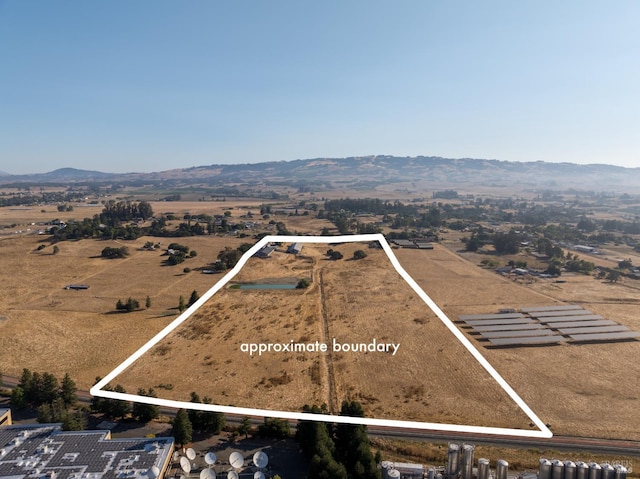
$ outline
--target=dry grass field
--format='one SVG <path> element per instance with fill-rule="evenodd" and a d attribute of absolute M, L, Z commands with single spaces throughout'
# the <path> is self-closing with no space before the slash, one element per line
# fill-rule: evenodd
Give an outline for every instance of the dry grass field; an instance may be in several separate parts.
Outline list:
<path fill-rule="evenodd" d="M 302 256 L 296 257 L 279 251 L 267 259 L 251 258 L 233 282 L 272 281 L 276 279 L 312 277 L 312 284 L 307 290 L 243 290 L 224 288 L 176 329 L 112 382 L 133 390 L 171 384 L 172 390 L 161 391 L 162 397 L 187 401 L 192 390 L 219 404 L 275 410 L 299 411 L 304 404 L 327 404 L 335 414 L 344 398 L 356 399 L 363 404 L 367 417 L 503 427 L 528 428 L 528 419 L 397 273 L 382 250 L 368 248 L 366 244 L 348 243 L 332 246 L 345 256 L 342 261 L 329 261 L 325 255 L 328 245 L 305 245 Z M 292 340 L 297 343 L 321 342 L 329 345 L 329 352 L 266 353 L 251 357 L 240 348 L 243 343 L 288 343 Z M 334 339 L 338 344 L 380 343 L 400 345 L 395 356 L 389 352 L 332 352 Z M 358 248 L 366 250 L 368 257 L 357 261 L 349 259 Z"/>
<path fill-rule="evenodd" d="M 16 236 L 0 239 L 2 298 L 0 328 L 0 369 L 4 374 L 19 375 L 23 368 L 54 373 L 60 376 L 69 371 L 81 388 L 88 389 L 97 376 L 103 376 L 141 346 L 154 334 L 175 318 L 180 294 L 187 300 L 193 290 L 203 293 L 219 280 L 219 275 L 208 275 L 197 272 L 183 273 L 183 267 L 200 267 L 212 262 L 225 246 L 238 246 L 243 240 L 230 237 L 194 237 L 177 239 L 199 253 L 178 266 L 165 266 L 162 251 L 142 251 L 141 247 L 149 239 L 157 242 L 158 238 L 141 238 L 135 241 L 110 241 L 88 240 L 58 243 L 59 251 L 55 256 L 50 245 L 41 251 L 36 251 L 42 237 L 35 235 Z M 144 309 L 147 294 L 151 299 L 151 308 L 124 314 L 114 312 L 117 299 L 136 298 Z M 100 257 L 101 250 L 106 246 L 119 247 L 126 245 L 131 255 L 124 259 L 107 260 Z M 72 283 L 90 285 L 88 290 L 65 290 L 65 286 Z M 173 239 L 167 238 L 160 241 L 166 246 Z"/>
<path fill-rule="evenodd" d="M 604 344 L 591 344 L 499 349 L 483 349 L 482 353 L 536 413 L 559 434 L 640 439 L 640 418 L 637 409 L 640 398 L 640 384 L 637 380 L 640 375 L 640 341 Z M 524 285 L 499 276 L 492 271 L 482 270 L 444 247 L 438 246 L 434 251 L 425 252 L 398 249 L 397 254 L 403 266 L 452 320 L 463 314 L 496 312 L 500 308 L 514 308 L 537 305 L 552 305 L 560 301 L 579 305 L 640 332 L 640 318 L 637 314 L 640 294 L 634 282 L 611 284 L 586 276 L 562 276 L 568 282 L 559 284 L 549 280 L 540 280 L 530 285 Z"/>
<path fill-rule="evenodd" d="M 305 248 L 302 259 L 282 254 L 265 261 L 256 260 L 235 279 L 240 280 L 311 275 L 312 287 L 302 291 L 256 291 L 224 289 L 187 323 L 181 337 L 177 330 L 168 347 L 149 356 L 160 368 L 138 363 L 118 379 L 129 390 L 172 383 L 174 390 L 156 390 L 185 400 L 192 389 L 221 403 L 256 407 L 297 409 L 307 401 L 334 405 L 346 396 L 360 400 L 371 416 L 524 428 L 528 424 L 501 391 L 496 391 L 484 372 L 468 365 L 474 363 L 408 287 L 404 287 L 379 251 L 366 249 L 369 256 L 362 261 L 325 261 L 322 249 Z M 222 248 L 253 240 L 212 236 L 175 239 L 199 253 L 197 257 L 175 267 L 164 266 L 161 253 L 140 250 L 147 238 L 124 242 L 87 240 L 59 243 L 60 252 L 53 256 L 51 245 L 38 252 L 43 236 L 12 233 L 38 228 L 37 222 L 91 216 L 102 210 L 100 205 L 62 213 L 51 207 L 14 210 L 0 208 L 0 226 L 17 225 L 13 228 L 3 228 L 0 238 L 2 297 L 0 308 L 0 371 L 17 376 L 24 367 L 61 376 L 68 371 L 84 390 L 99 376 L 104 376 L 177 316 L 178 297 L 207 291 L 221 276 L 183 272 L 183 267 L 198 268 L 212 262 Z M 640 415 L 637 411 L 640 395 L 640 341 L 488 350 L 471 338 L 487 359 L 553 431 L 559 434 L 640 439 Z M 488 313 L 506 307 L 575 303 L 640 332 L 640 289 L 637 282 L 626 279 L 615 285 L 582 275 L 563 275 L 564 284 L 542 279 L 525 285 L 500 276 L 438 244 L 433 251 L 394 250 L 402 265 L 452 320 L 461 314 Z M 353 353 L 318 357 L 306 352 L 285 361 L 282 354 L 248 359 L 246 354 L 238 356 L 238 345 L 243 342 L 280 342 L 332 337 L 350 343 L 363 336 L 402 344 L 397 356 L 372 352 L 354 359 Z M 153 202 L 154 212 L 219 214 L 230 207 L 234 219 L 262 202 L 241 200 L 224 202 Z M 282 218 L 292 232 L 316 234 L 331 224 L 304 216 Z M 132 296 L 143 304 L 148 294 L 152 307 L 124 315 L 113 312 L 117 300 Z M 99 257 L 103 247 L 128 245 L 131 255 L 124 260 L 106 260 Z M 611 248 L 602 258 L 580 257 L 610 266 L 628 251 Z M 89 284 L 90 288 L 81 292 L 63 289 L 69 283 Z M 337 247 L 349 258 L 355 245 Z M 154 374 L 143 381 L 145 367 Z M 174 239 L 159 239 L 165 247 Z"/>

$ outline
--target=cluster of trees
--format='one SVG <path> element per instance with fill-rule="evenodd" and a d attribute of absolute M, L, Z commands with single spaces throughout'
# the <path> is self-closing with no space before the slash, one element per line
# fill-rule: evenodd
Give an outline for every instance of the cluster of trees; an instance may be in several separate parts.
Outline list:
<path fill-rule="evenodd" d="M 193 290 L 190 296 L 188 303 L 187 303 L 182 295 L 179 298 L 178 310 L 181 312 L 192 305 L 200 299 L 200 296 L 196 290 Z"/>
<path fill-rule="evenodd" d="M 343 254 L 340 252 L 336 250 L 330 249 L 328 249 L 326 253 L 326 254 L 330 260 L 339 260 L 343 258 Z"/>
<path fill-rule="evenodd" d="M 111 226 L 116 226 L 122 223 L 140 219 L 144 221 L 154 216 L 151 205 L 145 201 L 136 202 L 128 201 L 119 201 L 111 200 L 106 203 L 102 212 L 100 213 L 99 218 L 102 223 Z"/>
<path fill-rule="evenodd" d="M 146 423 L 159 417 L 160 410 L 157 405 L 148 404 L 137 402 L 132 404 L 131 402 L 121 400 L 94 396 L 91 401 L 91 410 L 96 413 L 101 413 L 106 417 L 112 419 L 123 419 L 130 415 L 135 420 Z M 138 396 L 157 397 L 153 388 L 145 389 L 140 387 L 137 391 Z M 113 387 L 109 385 L 104 387 L 105 390 L 122 393 L 126 393 L 125 388 L 118 384 Z M 98 377 L 96 383 L 102 379 Z"/>
<path fill-rule="evenodd" d="M 53 374 L 46 372 L 40 373 L 24 368 L 18 385 L 11 392 L 11 407 L 18 410 L 29 407 L 37 409 L 38 421 L 42 423 L 61 422 L 64 430 L 82 430 L 86 425 L 86 418 L 84 412 L 74 410 L 77 403 L 77 387 L 72 378 L 67 373 L 60 382 Z"/>
<path fill-rule="evenodd" d="M 248 243 L 243 243 L 236 248 L 227 247 L 218 253 L 216 262 L 212 266 L 215 271 L 225 271 L 234 267 L 240 259 L 253 245 Z"/>
<path fill-rule="evenodd" d="M 121 247 L 105 247 L 101 252 L 101 257 L 109 259 L 123 258 L 129 255 L 129 250 L 127 246 L 123 246 Z"/>
<path fill-rule="evenodd" d="M 124 302 L 118 298 L 116 305 L 116 310 L 121 311 L 131 312 L 140 308 L 139 302 L 135 299 L 130 297 Z M 147 297 L 149 305 L 150 307 L 150 299 Z"/>
<path fill-rule="evenodd" d="M 168 249 L 168 256 L 167 263 L 170 265 L 176 265 L 184 262 L 188 257 L 192 258 L 197 256 L 197 251 L 191 250 L 188 246 L 177 243 L 173 243 L 169 244 Z"/>
<path fill-rule="evenodd" d="M 373 456 L 365 426 L 359 425 L 342 424 L 334 425 L 326 423 L 311 421 L 299 421 L 296 433 L 296 437 L 302 450 L 309 459 L 311 464 L 308 479 L 332 478 L 345 479 L 380 479 L 380 473 L 375 463 L 381 458 Z M 364 416 L 361 405 L 355 401 L 343 401 L 340 414 L 345 416 L 358 417 Z M 318 414 L 327 413 L 326 406 L 314 406 L 304 406 L 303 412 Z"/>
<path fill-rule="evenodd" d="M 85 192 L 72 191 L 64 192 L 42 192 L 39 194 L 34 194 L 30 192 L 30 188 L 26 187 L 26 193 L 20 192 L 16 194 L 8 194 L 4 193 L 0 194 L 0 207 L 11 206 L 36 205 L 59 203 L 65 203 L 83 200 L 86 195 Z"/>
<path fill-rule="evenodd" d="M 192 441 L 192 435 L 194 430 L 211 434 L 219 434 L 225 426 L 225 417 L 222 413 L 203 411 L 180 409 L 176 415 L 172 422 L 172 434 L 177 444 L 182 445 L 186 444 Z M 201 400 L 197 392 L 191 392 L 190 397 L 190 402 L 195 403 L 211 404 L 211 398 L 205 397 Z"/>

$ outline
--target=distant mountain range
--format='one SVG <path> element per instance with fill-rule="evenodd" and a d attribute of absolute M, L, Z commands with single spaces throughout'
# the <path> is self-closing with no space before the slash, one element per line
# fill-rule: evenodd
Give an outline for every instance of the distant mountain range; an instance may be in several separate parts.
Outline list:
<path fill-rule="evenodd" d="M 148 173 L 130 173 L 116 174 L 70 168 L 62 168 L 48 173 L 24 175 L 0 175 L 0 183 L 5 184 L 115 183 L 125 185 L 206 185 L 219 186 L 232 184 L 237 186 L 286 185 L 311 189 L 390 189 L 412 191 L 428 191 L 439 188 L 463 188 L 471 186 L 490 189 L 513 188 L 527 190 L 535 189 L 566 190 L 619 191 L 640 192 L 640 168 L 627 168 L 603 164 L 581 165 L 567 163 L 521 162 L 475 159 L 450 159 L 438 157 L 422 157 L 367 156 L 342 158 L 322 158 L 288 161 L 225 165 L 210 165 Z"/>

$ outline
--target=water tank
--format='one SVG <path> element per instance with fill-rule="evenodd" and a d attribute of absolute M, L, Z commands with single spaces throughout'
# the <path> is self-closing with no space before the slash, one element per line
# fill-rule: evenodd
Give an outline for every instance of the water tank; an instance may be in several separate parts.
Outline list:
<path fill-rule="evenodd" d="M 400 472 L 396 469 L 389 469 L 387 472 L 387 477 L 390 479 L 400 479 L 401 477 L 401 476 Z"/>
<path fill-rule="evenodd" d="M 605 463 L 601 464 L 602 472 L 602 479 L 615 479 L 615 471 L 614 467 L 609 464 Z"/>
<path fill-rule="evenodd" d="M 554 460 L 552 463 L 552 470 L 551 475 L 552 479 L 563 479 L 564 473 L 564 462 L 563 462 L 559 460 Z"/>
<path fill-rule="evenodd" d="M 589 464 L 589 470 L 588 479 L 602 479 L 602 470 L 601 466 L 597 463 L 593 462 Z"/>
<path fill-rule="evenodd" d="M 484 458 L 479 458 L 478 461 L 478 474 L 477 472 L 478 479 L 489 479 L 490 473 L 490 462 L 488 459 Z"/>
<path fill-rule="evenodd" d="M 552 465 L 550 461 L 548 459 L 542 458 L 539 462 L 539 471 L 538 478 L 541 479 L 551 479 L 551 471 Z"/>
<path fill-rule="evenodd" d="M 427 478 L 430 479 L 435 479 L 435 469 L 433 468 L 429 468 L 428 471 Z"/>
<path fill-rule="evenodd" d="M 393 465 L 391 462 L 387 461 L 382 461 L 380 464 L 381 468 L 382 476 L 383 479 L 388 479 L 388 470 L 393 469 Z"/>
<path fill-rule="evenodd" d="M 462 479 L 472 479 L 473 467 L 474 452 L 475 446 L 466 443 L 463 447 L 463 458 Z"/>
<path fill-rule="evenodd" d="M 589 473 L 589 465 L 581 461 L 577 461 L 579 462 L 576 462 L 576 479 L 588 479 Z"/>
<path fill-rule="evenodd" d="M 496 479 L 507 479 L 508 473 L 508 462 L 502 459 L 497 461 L 496 470 Z"/>
<path fill-rule="evenodd" d="M 570 461 L 565 461 L 564 464 L 564 479 L 576 479 L 576 465 L 574 462 Z"/>
<path fill-rule="evenodd" d="M 616 465 L 615 470 L 615 479 L 627 479 L 627 468 L 624 466 L 620 465 Z"/>
<path fill-rule="evenodd" d="M 454 443 L 450 443 L 448 451 L 448 459 L 446 473 L 447 476 L 452 477 L 457 475 L 459 471 L 459 445 Z"/>

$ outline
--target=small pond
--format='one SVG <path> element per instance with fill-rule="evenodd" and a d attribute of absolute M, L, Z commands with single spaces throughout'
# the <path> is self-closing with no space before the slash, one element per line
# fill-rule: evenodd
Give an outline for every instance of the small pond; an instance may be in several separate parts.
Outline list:
<path fill-rule="evenodd" d="M 252 284 L 248 283 L 246 284 L 234 284 L 229 287 L 233 289 L 254 290 L 279 289 L 279 290 L 292 289 L 296 289 L 296 284 L 257 284 L 259 283 Z"/>

